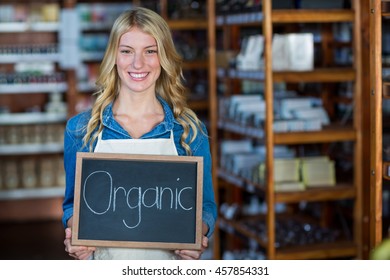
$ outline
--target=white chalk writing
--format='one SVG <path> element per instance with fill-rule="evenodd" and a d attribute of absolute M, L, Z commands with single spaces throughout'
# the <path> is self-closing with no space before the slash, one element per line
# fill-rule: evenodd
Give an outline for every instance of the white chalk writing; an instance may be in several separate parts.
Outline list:
<path fill-rule="evenodd" d="M 184 205 L 185 200 L 182 196 L 188 191 L 192 191 L 192 187 L 180 187 L 182 188 L 165 186 L 164 187 L 158 186 L 146 188 L 138 187 L 124 187 L 122 186 L 114 187 L 112 177 L 110 173 L 106 171 L 96 171 L 87 176 L 83 186 L 83 199 L 87 207 L 93 214 L 100 215 L 107 214 L 109 211 L 116 212 L 119 201 L 125 201 L 130 211 L 136 211 L 136 217 L 131 219 L 123 219 L 122 221 L 125 226 L 130 229 L 138 228 L 142 221 L 142 208 L 154 208 L 157 210 L 162 210 L 168 208 L 177 211 L 189 211 L 194 208 L 190 205 Z M 99 181 L 99 185 L 107 188 L 108 197 L 106 198 L 99 197 L 99 202 L 103 204 L 98 206 L 104 209 L 99 211 L 93 208 L 94 196 L 92 191 L 87 192 L 87 188 L 93 188 L 94 183 L 94 179 Z M 102 175 L 108 179 L 106 184 L 106 180 L 102 180 Z M 181 180 L 178 177 L 176 181 Z M 93 177 L 98 176 L 97 179 Z"/>

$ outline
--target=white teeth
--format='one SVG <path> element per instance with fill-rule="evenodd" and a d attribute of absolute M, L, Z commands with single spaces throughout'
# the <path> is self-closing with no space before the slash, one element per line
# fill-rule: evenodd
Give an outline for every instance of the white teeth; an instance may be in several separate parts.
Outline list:
<path fill-rule="evenodd" d="M 137 79 L 143 78 L 147 76 L 147 73 L 130 73 L 130 76 Z"/>

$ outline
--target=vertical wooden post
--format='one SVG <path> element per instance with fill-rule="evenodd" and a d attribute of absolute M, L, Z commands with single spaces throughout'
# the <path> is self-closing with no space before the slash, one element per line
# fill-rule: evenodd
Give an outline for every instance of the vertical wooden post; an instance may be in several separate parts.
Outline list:
<path fill-rule="evenodd" d="M 361 23 L 361 0 L 356 0 L 353 2 L 354 16 L 355 16 L 353 33 L 354 43 L 353 45 L 354 49 L 354 56 L 355 82 L 355 86 L 354 90 L 355 94 L 354 99 L 354 126 L 356 133 L 356 140 L 354 154 L 354 182 L 356 193 L 354 212 L 354 230 L 355 232 L 354 237 L 357 247 L 358 259 L 362 259 L 362 219 L 363 215 L 362 206 L 363 208 L 362 199 L 362 190 L 363 186 L 362 182 L 363 164 L 362 128 L 363 124 L 362 115 L 362 75 L 362 47 L 361 40 L 362 42 Z"/>
<path fill-rule="evenodd" d="M 215 0 L 208 0 L 207 6 L 208 20 L 208 65 L 209 63 L 208 72 L 209 77 L 208 80 L 209 86 L 208 90 L 209 100 L 209 107 L 210 133 L 211 140 L 210 142 L 210 146 L 212 158 L 212 174 L 215 197 L 218 208 L 219 206 L 218 172 L 217 168 L 218 164 L 218 129 L 217 125 L 218 121 L 218 104 L 216 88 L 216 28 L 215 5 Z M 220 244 L 220 236 L 218 224 L 216 224 L 215 231 L 213 236 L 214 240 L 213 247 L 214 259 L 221 259 Z"/>
<path fill-rule="evenodd" d="M 266 106 L 265 135 L 266 147 L 266 169 L 267 187 L 266 191 L 267 213 L 266 219 L 267 231 L 267 255 L 268 259 L 275 259 L 276 254 L 275 249 L 275 218 L 274 205 L 275 201 L 274 188 L 273 144 L 274 146 L 273 123 L 273 83 L 272 60 L 272 0 L 263 0 L 263 25 L 264 47 L 265 55 L 264 53 L 265 65 L 265 90 L 264 94 Z"/>
<path fill-rule="evenodd" d="M 370 3 L 370 141 L 370 215 L 370 251 L 382 241 L 382 143 L 382 58 L 382 23 L 381 0 L 371 0 Z"/>

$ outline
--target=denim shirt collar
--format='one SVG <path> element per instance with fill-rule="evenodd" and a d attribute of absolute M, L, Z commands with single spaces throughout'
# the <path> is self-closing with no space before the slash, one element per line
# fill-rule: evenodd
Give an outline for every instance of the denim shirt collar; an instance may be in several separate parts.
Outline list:
<path fill-rule="evenodd" d="M 165 116 L 163 121 L 160 123 L 149 132 L 143 135 L 141 138 L 142 139 L 154 138 L 162 135 L 167 133 L 167 132 L 172 130 L 176 121 L 173 114 L 172 110 L 169 106 L 167 102 L 159 96 L 157 97 L 161 104 L 163 108 Z M 113 101 L 104 109 L 103 116 L 103 125 L 108 128 L 117 132 L 118 133 L 122 134 L 127 137 L 131 138 L 127 131 L 116 121 L 114 117 L 112 108 L 113 106 Z"/>

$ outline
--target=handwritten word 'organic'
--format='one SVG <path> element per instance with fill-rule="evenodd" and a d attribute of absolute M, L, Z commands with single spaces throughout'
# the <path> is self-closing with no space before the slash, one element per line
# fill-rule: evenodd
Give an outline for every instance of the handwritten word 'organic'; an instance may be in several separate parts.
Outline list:
<path fill-rule="evenodd" d="M 113 180 L 111 174 L 106 171 L 95 171 L 88 176 L 84 182 L 83 195 L 83 199 L 88 209 L 93 213 L 97 215 L 102 215 L 107 214 L 110 210 L 114 213 L 117 209 L 117 205 L 118 201 L 125 199 L 127 207 L 131 210 L 136 211 L 136 218 L 134 221 L 122 219 L 123 223 L 127 228 L 132 229 L 136 228 L 142 223 L 142 208 L 153 208 L 160 210 L 167 208 L 177 211 L 188 211 L 192 210 L 193 206 L 184 205 L 183 197 L 184 193 L 192 190 L 192 187 L 185 187 L 181 188 L 173 187 L 159 187 L 159 186 L 147 188 L 137 187 L 132 187 L 127 189 L 121 186 L 115 187 L 113 185 Z M 104 210 L 98 210 L 93 206 L 93 195 L 87 195 L 89 194 L 93 194 L 93 191 L 87 191 L 88 188 L 94 188 L 95 177 L 100 182 L 102 182 L 102 175 L 108 179 L 108 183 L 102 185 L 107 188 L 108 197 L 103 199 L 99 198 L 99 202 L 103 204 L 98 206 L 103 208 Z M 177 181 L 181 180 L 177 177 Z"/>

